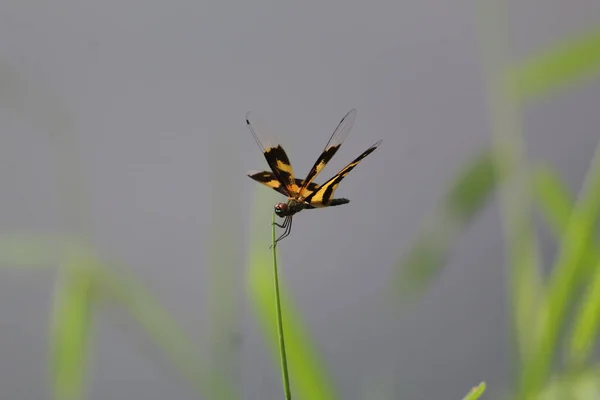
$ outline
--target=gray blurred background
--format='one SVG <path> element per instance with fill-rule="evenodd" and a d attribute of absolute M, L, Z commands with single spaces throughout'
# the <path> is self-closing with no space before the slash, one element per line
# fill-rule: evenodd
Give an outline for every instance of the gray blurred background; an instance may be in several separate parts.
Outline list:
<path fill-rule="evenodd" d="M 360 399 L 372 378 L 392 375 L 398 399 L 458 399 L 482 379 L 493 389 L 501 389 L 511 381 L 502 234 L 496 204 L 492 203 L 460 239 L 449 263 L 431 289 L 408 311 L 397 315 L 377 297 L 387 284 L 394 265 L 464 160 L 490 142 L 489 118 L 477 39 L 474 1 L 418 0 L 396 2 L 376 1 L 286 2 L 109 0 L 102 2 L 10 0 L 0 3 L 0 223 L 2 231 L 79 232 L 89 239 L 103 256 L 130 264 L 137 276 L 193 335 L 203 336 L 206 329 L 206 266 L 211 260 L 219 207 L 227 209 L 233 259 L 244 260 L 256 190 L 264 191 L 266 210 L 280 197 L 245 177 L 246 170 L 268 168 L 244 123 L 245 111 L 254 110 L 282 139 L 298 175 L 306 174 L 341 117 L 352 107 L 359 111 L 350 137 L 317 181 L 322 182 L 377 140 L 384 143 L 343 181 L 336 194 L 352 199 L 346 207 L 302 212 L 295 220 L 293 234 L 279 246 L 282 275 L 344 399 Z M 0 281 L 0 389 L 3 399 L 48 399 L 46 338 L 54 276 L 53 272 L 2 270 Z M 124 329 L 108 314 L 101 315 L 96 332 L 92 371 L 91 399 L 192 399 L 194 394 L 154 349 L 137 345 L 137 332 Z M 554 162 L 573 189 L 578 188 L 598 139 L 600 87 L 598 80 L 525 110 L 524 119 L 529 155 Z M 525 0 L 509 2 L 514 55 L 517 59 L 598 22 L 600 4 L 597 0 Z M 242 263 L 235 296 L 239 385 L 245 399 L 282 399 L 280 372 L 245 298 Z M 268 231 L 270 219 L 261 221 Z"/>

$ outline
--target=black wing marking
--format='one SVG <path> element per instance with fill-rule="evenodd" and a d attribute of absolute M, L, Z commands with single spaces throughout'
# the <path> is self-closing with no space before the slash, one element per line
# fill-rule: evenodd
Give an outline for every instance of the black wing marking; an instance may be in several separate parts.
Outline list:
<path fill-rule="evenodd" d="M 345 167 L 329 180 L 322 185 L 321 185 L 319 189 L 313 192 L 305 198 L 305 202 L 316 207 L 325 207 L 333 205 L 335 200 L 343 200 L 341 199 L 332 199 L 333 195 L 339 184 L 360 161 L 366 157 L 380 145 L 382 141 L 378 141 Z"/>
<path fill-rule="evenodd" d="M 345 198 L 337 198 L 331 200 L 327 207 L 335 206 L 349 203 L 351 201 Z M 322 208 L 323 206 L 318 207 L 313 205 L 307 204 L 303 207 L 306 209 L 309 209 Z"/>
<path fill-rule="evenodd" d="M 354 122 L 356 114 L 356 110 L 352 109 L 342 118 L 329 140 L 325 146 L 323 151 L 307 175 L 298 193 L 298 197 L 305 197 L 309 194 L 304 190 L 308 188 L 310 184 L 337 152 L 348 135 Z"/>
<path fill-rule="evenodd" d="M 285 195 L 292 198 L 298 191 L 298 186 L 295 179 L 291 163 L 284 149 L 279 143 L 274 141 L 274 137 L 269 134 L 265 124 L 251 112 L 246 113 L 246 123 L 256 142 L 263 152 L 265 158 L 275 177 L 282 185 L 281 189 L 286 191 Z M 260 127 L 259 136 L 253 126 L 258 124 Z M 251 118 L 253 122 L 250 122 Z"/>
<path fill-rule="evenodd" d="M 249 171 L 248 176 L 256 181 L 265 185 L 269 187 L 286 196 L 288 195 L 285 188 L 281 184 L 281 183 L 275 176 L 271 171 Z M 306 190 L 311 193 L 319 188 L 319 185 L 313 182 L 309 184 Z M 295 181 L 296 186 L 300 186 L 302 183 L 301 179 L 296 178 Z"/>

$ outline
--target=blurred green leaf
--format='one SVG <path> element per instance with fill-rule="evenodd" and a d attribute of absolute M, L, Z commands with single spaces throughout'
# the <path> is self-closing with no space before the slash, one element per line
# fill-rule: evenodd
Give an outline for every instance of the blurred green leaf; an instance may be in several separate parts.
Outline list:
<path fill-rule="evenodd" d="M 457 239 L 459 234 L 486 204 L 500 180 L 494 168 L 494 159 L 492 153 L 486 149 L 463 166 L 448 189 L 441 202 L 423 227 L 417 239 L 409 248 L 405 256 L 399 260 L 397 276 L 393 281 L 395 292 L 402 297 L 417 294 L 437 275 L 446 262 L 449 250 Z"/>
<path fill-rule="evenodd" d="M 581 364 L 593 355 L 594 346 L 597 340 L 600 326 L 600 258 L 596 266 L 594 275 L 587 289 L 575 314 L 572 332 L 569 343 L 569 361 L 574 364 Z"/>
<path fill-rule="evenodd" d="M 576 312 L 570 339 L 569 348 L 567 356 L 569 362 L 573 365 L 580 365 L 591 355 L 590 351 L 595 343 L 600 327 L 600 288 L 600 246 L 593 238 L 582 260 L 581 273 L 577 274 L 571 283 L 571 291 L 580 291 L 579 287 L 583 284 L 589 284 Z M 556 173 L 548 166 L 537 168 L 534 177 L 534 185 L 539 203 L 543 210 L 546 217 L 557 236 L 559 240 L 566 228 L 573 203 L 569 192 Z"/>
<path fill-rule="evenodd" d="M 534 172 L 533 183 L 538 205 L 542 208 L 543 214 L 557 238 L 560 240 L 566 229 L 572 209 L 574 206 L 574 200 L 572 195 L 555 170 L 549 166 L 539 166 Z M 575 290 L 577 290 L 579 284 L 587 283 L 600 257 L 600 246 L 597 244 L 593 245 L 593 237 L 592 242 L 584 256 L 581 267 L 581 273 L 576 275 Z"/>
<path fill-rule="evenodd" d="M 476 400 L 485 392 L 486 386 L 485 382 L 481 382 L 480 384 L 472 388 L 470 392 L 462 399 L 464 400 Z"/>
<path fill-rule="evenodd" d="M 117 273 L 93 258 L 91 250 L 75 237 L 69 236 L 20 233 L 0 235 L 0 265 L 29 268 L 57 268 L 64 277 L 60 287 L 55 296 L 55 318 L 51 335 L 52 359 L 51 363 L 56 395 L 75 399 L 83 388 L 77 386 L 77 377 L 73 370 L 79 361 L 76 358 L 77 348 L 85 345 L 87 340 L 84 336 L 88 333 L 85 318 L 89 318 L 87 309 L 89 300 L 85 291 L 86 280 L 93 280 L 96 296 L 104 302 L 111 302 L 124 307 L 165 352 L 175 367 L 191 382 L 193 387 L 200 393 L 214 399 L 224 399 L 231 398 L 230 387 L 211 380 L 191 341 L 167 312 L 136 280 L 127 270 L 122 269 Z M 80 354 L 82 363 L 85 354 L 82 350 Z M 67 267 L 59 268 L 69 261 Z M 79 373 L 84 374 L 81 366 Z"/>
<path fill-rule="evenodd" d="M 325 369 L 323 360 L 319 356 L 315 346 L 312 342 L 298 312 L 294 307 L 287 293 L 288 293 L 282 278 L 280 284 L 280 293 L 287 358 L 292 389 L 293 398 L 309 400 L 321 400 L 340 399 L 332 384 L 332 379 Z M 261 326 L 266 334 L 275 359 L 279 361 L 279 344 L 277 330 L 277 319 L 275 305 L 275 295 L 272 271 L 272 254 L 269 249 L 271 225 L 271 215 L 268 208 L 262 206 L 266 202 L 257 200 L 253 219 L 249 261 L 247 271 L 248 294 L 256 312 Z M 256 188 L 259 200 L 264 193 L 262 188 Z M 279 245 L 278 250 L 285 249 L 286 245 Z"/>
<path fill-rule="evenodd" d="M 534 398 L 537 400 L 583 400 L 596 399 L 600 398 L 600 371 L 595 367 L 575 372 L 571 372 L 565 375 L 553 377 L 548 384 L 539 395 Z"/>
<path fill-rule="evenodd" d="M 467 224 L 483 207 L 489 199 L 490 195 L 498 184 L 493 155 L 490 150 L 485 150 L 468 162 L 467 162 L 459 172 L 454 182 L 450 187 L 442 202 L 444 213 L 451 220 L 455 220 L 460 227 Z"/>
<path fill-rule="evenodd" d="M 592 238 L 600 210 L 600 142 L 588 171 L 584 185 L 578 200 L 571 214 L 565 230 L 560 242 L 556 261 L 547 285 L 546 295 L 539 314 L 540 328 L 540 335 L 533 354 L 524 364 L 520 385 L 520 394 L 525 398 L 539 391 L 548 377 L 561 327 L 565 319 L 567 307 L 571 304 L 574 293 L 574 287 L 573 282 L 577 281 Z"/>
<path fill-rule="evenodd" d="M 507 74 L 507 70 L 511 65 L 509 33 L 510 21 L 507 3 L 489 0 L 475 2 L 477 9 L 477 22 L 479 45 L 490 120 L 495 168 L 504 181 L 499 196 L 500 213 L 504 238 L 508 278 L 507 292 L 513 329 L 511 340 L 514 346 L 518 361 L 526 357 L 536 339 L 537 330 L 535 326 L 531 330 L 531 322 L 535 320 L 542 284 L 537 234 L 534 228 L 532 206 L 532 195 L 527 179 L 530 167 L 527 159 L 526 146 L 520 112 L 519 98 L 517 94 L 517 83 L 513 75 Z"/>
<path fill-rule="evenodd" d="M 90 251 L 80 240 L 73 236 L 46 234 L 12 233 L 0 235 L 0 265 L 8 267 L 31 268 L 55 268 L 64 264 L 65 260 L 70 258 L 71 254 L 77 254 Z"/>
<path fill-rule="evenodd" d="M 550 94 L 571 85 L 580 80 L 594 76 L 600 71 L 600 27 L 589 31 L 584 34 L 561 41 L 545 51 L 538 53 L 519 63 L 513 68 L 509 70 L 509 79 L 516 79 L 519 94 L 523 99 L 531 101 Z"/>
<path fill-rule="evenodd" d="M 212 385 L 210 372 L 205 364 L 201 362 L 201 354 L 198 349 L 169 313 L 126 269 L 122 268 L 117 274 L 105 268 L 98 272 L 96 281 L 97 291 L 103 302 L 107 304 L 112 303 L 124 308 L 164 352 L 175 368 L 190 382 L 192 387 L 200 395 L 212 399 L 219 399 L 229 395 L 229 391 L 218 385 Z"/>
<path fill-rule="evenodd" d="M 53 320 L 50 338 L 51 358 L 51 371 L 53 378 L 55 399 L 82 399 L 85 394 L 85 374 L 87 367 L 88 348 L 90 340 L 91 331 L 90 326 L 92 318 L 91 312 L 92 302 L 93 275 L 91 265 L 92 261 L 76 257 L 67 267 L 62 270 L 54 297 Z"/>
<path fill-rule="evenodd" d="M 537 237 L 534 232 L 532 219 L 522 220 L 522 225 L 514 224 L 511 235 L 510 256 L 509 264 L 511 268 L 509 293 L 511 293 L 512 308 L 514 329 L 513 331 L 517 354 L 520 359 L 527 358 L 533 350 L 540 334 L 537 319 L 541 299 L 543 292 L 544 282 L 540 272 L 537 245 Z"/>
<path fill-rule="evenodd" d="M 550 166 L 545 165 L 534 168 L 533 175 L 533 185 L 537 203 L 541 208 L 547 221 L 559 239 L 566 229 L 571 212 L 574 205 L 574 201 L 571 194 L 561 180 L 557 172 Z"/>

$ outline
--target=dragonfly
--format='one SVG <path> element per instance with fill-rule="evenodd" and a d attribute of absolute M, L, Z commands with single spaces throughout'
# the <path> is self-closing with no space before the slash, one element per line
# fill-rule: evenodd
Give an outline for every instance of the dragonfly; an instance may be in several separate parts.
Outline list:
<path fill-rule="evenodd" d="M 249 171 L 247 175 L 254 180 L 273 189 L 286 197 L 288 201 L 275 203 L 274 211 L 277 216 L 283 219 L 283 223 L 273 223 L 284 230 L 273 245 L 290 235 L 294 215 L 305 209 L 311 209 L 337 206 L 349 203 L 348 198 L 335 198 L 334 194 L 340 183 L 361 161 L 375 150 L 382 142 L 381 140 L 375 143 L 323 184 L 319 185 L 314 180 L 336 153 L 348 135 L 356 117 L 356 110 L 352 108 L 341 120 L 326 144 L 321 154 L 317 159 L 304 180 L 295 177 L 291 162 L 282 145 L 271 136 L 269 136 L 266 130 L 260 131 L 255 130 L 256 121 L 261 121 L 251 112 L 246 113 L 246 123 L 256 142 L 263 153 L 271 171 Z"/>

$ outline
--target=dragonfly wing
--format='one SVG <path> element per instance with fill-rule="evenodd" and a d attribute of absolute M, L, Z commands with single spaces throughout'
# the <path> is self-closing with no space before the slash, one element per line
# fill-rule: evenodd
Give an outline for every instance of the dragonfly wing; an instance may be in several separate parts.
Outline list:
<path fill-rule="evenodd" d="M 280 182 L 288 197 L 294 196 L 299 190 L 295 180 L 292 165 L 285 151 L 275 136 L 271 134 L 266 124 L 252 112 L 246 113 L 246 123 L 257 144 L 263 152 L 268 164 L 272 171 L 275 178 Z"/>
<path fill-rule="evenodd" d="M 333 205 L 344 204 L 344 203 L 333 204 L 336 200 L 340 201 L 348 199 L 333 199 L 333 196 L 339 184 L 350 172 L 356 166 L 366 157 L 371 153 L 380 145 L 381 141 L 379 141 L 366 150 L 329 180 L 319 187 L 319 189 L 313 192 L 305 198 L 305 202 L 315 207 L 325 207 Z"/>
<path fill-rule="evenodd" d="M 300 188 L 298 196 L 300 197 L 304 197 L 308 196 L 307 190 L 310 184 L 332 158 L 339 149 L 344 141 L 348 136 L 355 119 L 356 114 L 356 110 L 352 109 L 345 115 L 339 123 L 325 146 L 323 151 L 309 172 Z"/>

